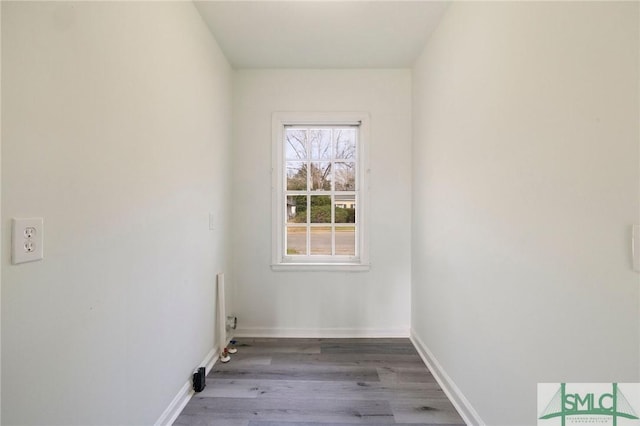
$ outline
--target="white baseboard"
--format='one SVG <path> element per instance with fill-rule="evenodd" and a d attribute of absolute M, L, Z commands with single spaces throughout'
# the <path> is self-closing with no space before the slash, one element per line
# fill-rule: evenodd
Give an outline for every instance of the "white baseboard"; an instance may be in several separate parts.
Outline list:
<path fill-rule="evenodd" d="M 278 328 L 256 327 L 239 327 L 234 332 L 235 338 L 248 337 L 263 337 L 286 338 L 385 338 L 394 338 L 401 337 L 405 338 L 409 337 L 409 330 L 404 328 L 382 329 L 340 328 Z"/>
<path fill-rule="evenodd" d="M 154 426 L 171 426 L 194 394 L 192 378 L 189 378 L 185 384 L 181 388 L 168 406 L 164 411 L 160 417 L 154 424 Z M 201 366 L 205 366 L 207 375 L 215 363 L 218 359 L 218 349 L 214 348 L 207 355 L 200 365 Z"/>
<path fill-rule="evenodd" d="M 429 349 L 416 334 L 412 329 L 411 329 L 410 338 L 424 362 L 431 372 L 436 380 L 456 409 L 467 425 L 482 426 L 486 425 L 477 412 L 473 407 L 454 382 L 445 371 Z"/>

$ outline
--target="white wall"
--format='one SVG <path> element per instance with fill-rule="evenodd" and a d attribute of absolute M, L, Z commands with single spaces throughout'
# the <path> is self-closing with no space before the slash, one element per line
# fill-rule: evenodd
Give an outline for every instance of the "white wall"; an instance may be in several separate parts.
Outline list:
<path fill-rule="evenodd" d="M 227 270 L 231 90 L 230 69 L 191 2 L 2 2 L 2 421 L 7 424 L 132 424 L 153 424 L 213 346 L 215 272 Z M 45 260 L 34 263 L 11 266 L 9 249 L 11 217 L 44 216 L 45 232 Z M 216 231 L 208 231 L 208 212 L 215 212 Z"/>
<path fill-rule="evenodd" d="M 234 72 L 233 131 L 234 135 L 233 194 L 233 271 L 236 287 L 234 305 L 239 318 L 239 334 L 320 335 L 408 334 L 410 318 L 410 208 L 411 78 L 409 70 L 253 70 Z M 275 272 L 271 270 L 271 116 L 275 111 L 350 111 L 369 112 L 371 117 L 370 167 L 371 201 L 370 230 L 370 271 L 353 273 L 337 272 Z"/>
<path fill-rule="evenodd" d="M 638 3 L 535 3 L 453 3 L 414 68 L 412 327 L 416 337 L 423 342 L 488 425 L 536 424 L 536 382 L 635 382 L 639 380 L 639 275 L 631 270 L 629 239 L 631 224 L 639 222 L 639 176 Z"/>
<path fill-rule="evenodd" d="M 2 424 L 2 412 L 1 408 L 2 400 L 1 396 L 2 394 L 1 385 L 2 381 L 1 356 L 2 352 L 1 347 L 1 290 L 2 264 L 2 261 L 0 260 L 0 424 Z M 0 61 L 0 129 L 2 128 L 2 92 L 1 88 L 2 74 L 1 60 Z M 1 59 L 2 46 L 2 8 L 0 4 L 0 59 Z M 2 138 L 2 134 L 1 129 L 0 132 L 0 178 L 1 176 L 1 156 Z M 0 226 L 0 241 L 2 241 L 3 234 L 2 230 L 2 226 Z M 1 211 L 1 180 L 0 182 L 0 213 Z M 0 242 L 0 259 L 2 258 L 2 245 Z"/>

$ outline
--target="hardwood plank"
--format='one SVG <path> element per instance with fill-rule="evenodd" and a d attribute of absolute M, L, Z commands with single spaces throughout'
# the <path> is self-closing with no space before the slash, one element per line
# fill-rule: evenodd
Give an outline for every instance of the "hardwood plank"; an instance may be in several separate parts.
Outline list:
<path fill-rule="evenodd" d="M 394 413 L 394 417 L 397 422 L 414 423 L 418 422 L 440 424 L 449 424 L 464 425 L 464 422 L 450 402 L 447 400 L 435 399 L 418 398 L 414 399 L 410 399 L 391 401 L 390 404 Z"/>
<path fill-rule="evenodd" d="M 382 344 L 405 345 L 412 345 L 410 339 L 406 338 L 270 338 L 243 337 L 235 339 L 239 345 L 245 344 L 260 345 L 261 347 L 276 346 L 284 344 L 332 344 L 355 343 L 359 344 L 366 343 Z"/>
<path fill-rule="evenodd" d="M 215 416 L 196 414 L 188 414 L 182 413 L 173 424 L 173 426 L 249 426 L 251 422 L 245 419 L 222 419 Z"/>
<path fill-rule="evenodd" d="M 308 398 L 309 394 L 319 399 L 368 400 L 393 400 L 417 398 L 442 399 L 447 400 L 446 396 L 437 383 L 405 383 L 385 384 L 378 382 L 328 381 L 278 380 L 230 379 L 207 379 L 207 386 L 204 391 L 197 395 L 201 397 L 238 398 L 262 398 L 289 399 Z"/>
<path fill-rule="evenodd" d="M 400 383 L 437 383 L 435 379 L 429 370 L 425 368 L 413 367 L 409 368 L 401 367 L 394 367 L 385 366 L 377 368 L 380 382 L 387 384 Z"/>
<path fill-rule="evenodd" d="M 409 338 L 324 338 L 320 339 L 320 343 L 324 345 L 328 344 L 329 345 L 355 344 L 358 345 L 368 344 L 381 345 L 392 345 L 398 347 L 403 346 L 414 347 Z"/>
<path fill-rule="evenodd" d="M 338 366 L 382 367 L 402 366 L 407 367 L 424 367 L 423 363 L 418 354 L 355 354 L 351 353 L 315 354 L 300 354 L 296 353 L 278 354 L 271 354 L 270 352 L 272 365 L 321 365 L 328 364 Z"/>
<path fill-rule="evenodd" d="M 194 397 L 187 405 L 182 413 L 186 414 L 209 415 L 221 419 L 240 419 L 273 421 L 310 421 L 332 423 L 351 423 L 368 424 L 391 423 L 395 421 L 389 402 L 385 401 L 359 401 L 332 399 L 280 399 L 212 398 Z"/>
<path fill-rule="evenodd" d="M 257 337 L 244 337 L 235 339 L 238 345 L 242 345 L 246 344 L 253 345 L 260 345 L 261 347 L 276 346 L 284 344 L 319 344 L 323 340 L 320 338 L 269 338 L 265 337 L 261 338 Z"/>
<path fill-rule="evenodd" d="M 388 354 L 417 354 L 416 350 L 409 344 L 401 344 L 397 345 L 385 343 L 352 343 L 337 343 L 333 344 L 325 343 L 321 344 L 321 353 L 350 353 L 361 354 L 365 353 Z"/>
<path fill-rule="evenodd" d="M 268 353 L 320 353 L 320 347 L 321 343 L 320 339 L 302 338 L 277 339 L 273 338 L 244 338 L 237 340 L 236 347 L 239 354 Z"/>
<path fill-rule="evenodd" d="M 214 377 L 222 379 L 286 380 L 313 380 L 360 381 L 379 381 L 378 371 L 374 368 L 362 367 L 346 367 L 327 365 L 284 366 L 238 365 L 230 363 L 214 367 L 213 372 Z"/>
<path fill-rule="evenodd" d="M 231 355 L 233 363 L 227 364 L 225 365 L 233 366 L 234 369 L 240 366 L 263 365 L 271 365 L 273 361 L 273 356 L 269 354 L 260 353 L 259 355 L 255 353 L 249 354 L 242 354 L 238 353 Z M 218 368 L 226 368 L 223 366 L 215 366 L 209 374 L 211 375 Z M 281 356 L 277 354 L 273 355 Z"/>
<path fill-rule="evenodd" d="M 255 380 L 233 379 L 213 379 L 207 376 L 205 389 L 196 395 L 199 397 L 224 398 L 256 398 L 262 390 L 257 381 Z M 281 381 L 273 381 L 277 383 Z"/>

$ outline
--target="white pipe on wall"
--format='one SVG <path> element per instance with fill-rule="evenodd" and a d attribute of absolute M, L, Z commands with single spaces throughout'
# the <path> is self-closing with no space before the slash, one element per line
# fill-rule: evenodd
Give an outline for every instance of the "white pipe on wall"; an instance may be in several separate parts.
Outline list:
<path fill-rule="evenodd" d="M 226 322 L 225 304 L 224 283 L 224 273 L 217 273 L 217 318 L 218 318 L 217 322 L 219 339 L 220 357 L 220 362 L 228 362 L 230 359 L 226 347 L 227 343 Z"/>

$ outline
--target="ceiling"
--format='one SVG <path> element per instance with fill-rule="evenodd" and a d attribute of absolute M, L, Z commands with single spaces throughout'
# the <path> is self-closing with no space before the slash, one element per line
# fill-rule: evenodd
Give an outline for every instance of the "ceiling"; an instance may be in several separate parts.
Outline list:
<path fill-rule="evenodd" d="M 233 67 L 237 69 L 258 68 L 401 68 L 411 67 L 444 13 L 449 2 L 431 1 L 251 1 L 193 1 Z"/>

